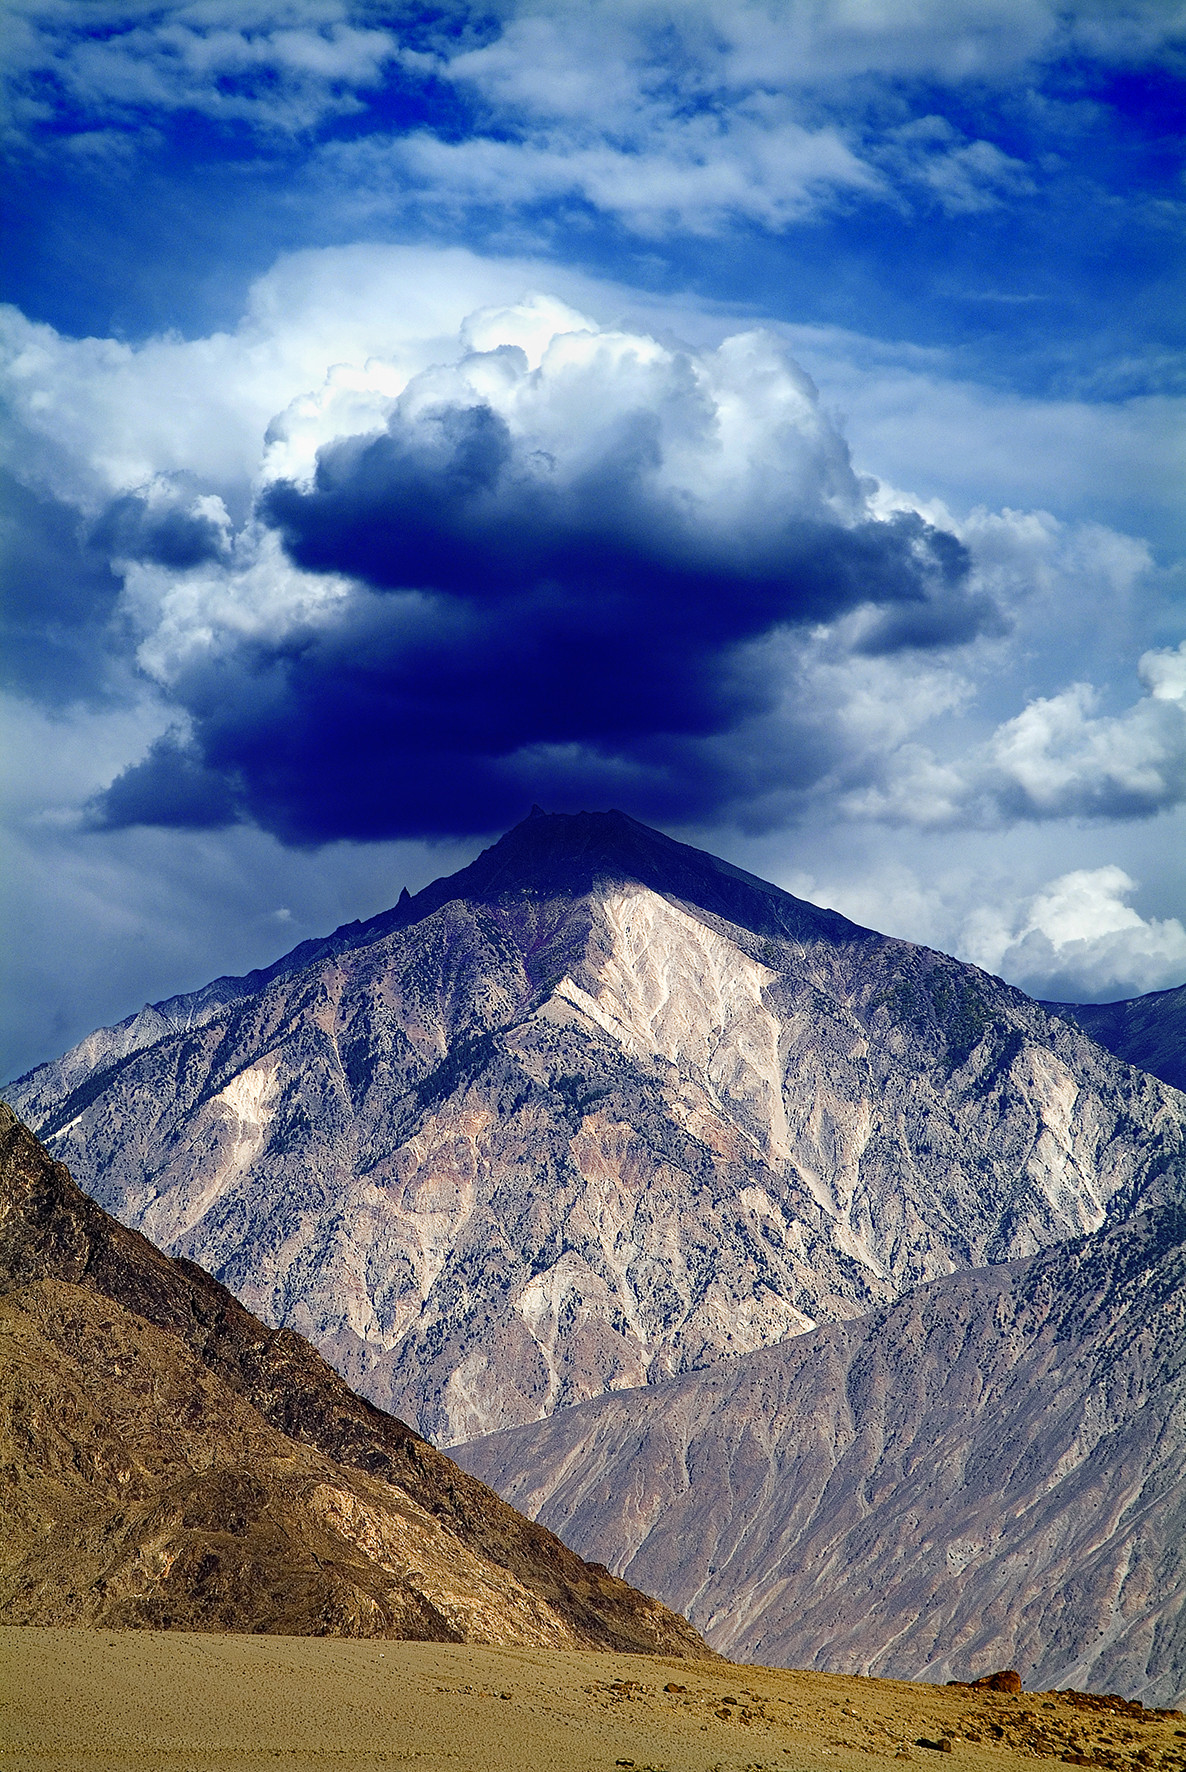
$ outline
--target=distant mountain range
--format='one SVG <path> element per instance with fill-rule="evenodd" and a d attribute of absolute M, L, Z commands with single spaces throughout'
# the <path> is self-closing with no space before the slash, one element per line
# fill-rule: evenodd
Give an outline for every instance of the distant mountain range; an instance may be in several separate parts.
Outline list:
<path fill-rule="evenodd" d="M 357 1397 L 301 1337 L 267 1329 L 199 1268 L 170 1259 L 101 1212 L 7 1109 L 0 1105 L 0 1332 L 5 1398 L 0 1443 L 0 1623 L 258 1631 L 704 1655 L 703 1645 L 683 1619 L 582 1560 L 414 1434 Z"/>
<path fill-rule="evenodd" d="M 1130 999 L 1106 1004 L 1043 1004 L 1052 1012 L 1075 1021 L 1095 1040 L 1128 1062 L 1148 1071 L 1181 1090 L 1186 1090 L 1186 985 Z"/>
<path fill-rule="evenodd" d="M 1015 1263 L 946 1276 L 857 1321 L 828 1327 L 654 1387 L 609 1395 L 455 1450 L 462 1464 L 579 1549 L 685 1611 L 714 1647 L 739 1660 L 942 1682 L 1005 1664 L 1020 1670 L 1027 1688 L 1082 1687 L 1171 1706 L 1186 1698 L 1186 1208 L 1162 1207 Z"/>
<path fill-rule="evenodd" d="M 893 1303 L 909 1286 L 989 1263 L 1009 1262 L 1186 1195 L 1186 1096 L 1087 1037 L 1083 1009 L 1051 1011 L 972 966 L 859 927 L 619 814 L 532 815 L 466 868 L 375 918 L 302 946 L 267 970 L 147 1009 L 8 1087 L 7 1098 L 106 1208 L 172 1253 L 202 1263 L 268 1323 L 306 1333 L 351 1384 L 444 1444 L 534 1420 L 604 1392 L 667 1379 Z"/>

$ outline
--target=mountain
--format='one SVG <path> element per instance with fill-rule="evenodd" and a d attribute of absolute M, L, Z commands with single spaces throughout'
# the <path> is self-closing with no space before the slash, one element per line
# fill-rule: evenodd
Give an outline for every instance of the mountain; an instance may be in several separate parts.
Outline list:
<path fill-rule="evenodd" d="M 1150 993 L 1137 998 L 1107 1004 L 1043 1004 L 1049 1011 L 1074 1021 L 1097 1042 L 1127 1062 L 1139 1066 L 1181 1090 L 1186 1090 L 1186 984 L 1175 988 Z"/>
<path fill-rule="evenodd" d="M 0 1439 L 0 1622 L 261 1631 L 699 1654 L 705 1649 L 684 1620 L 580 1559 L 395 1420 L 355 1396 L 302 1338 L 263 1326 L 202 1270 L 167 1257 L 102 1212 L 5 1107 L 0 1106 L 0 1337 L 5 1396 Z"/>
<path fill-rule="evenodd" d="M 462 1464 L 581 1550 L 686 1611 L 715 1648 L 739 1660 L 904 1679 L 966 1680 L 986 1667 L 1017 1667 L 1028 1689 L 1083 1688 L 1173 1705 L 1186 1694 L 1186 1209 L 1166 1206 L 1019 1262 L 943 1277 L 871 1314 L 644 1389 L 615 1393 L 455 1450 Z"/>
<path fill-rule="evenodd" d="M 660 1380 L 884 1305 L 911 1285 L 967 1267 L 1015 1259 L 1186 1192 L 1186 1096 L 1107 1053 L 1075 1025 L 972 966 L 862 928 L 619 814 L 534 814 L 462 870 L 371 920 L 302 946 L 266 970 L 154 1008 L 9 1086 L 9 1100 L 104 1207 L 172 1253 L 202 1263 L 267 1322 L 305 1333 L 354 1386 L 444 1445 L 533 1419 L 602 1392 Z"/>

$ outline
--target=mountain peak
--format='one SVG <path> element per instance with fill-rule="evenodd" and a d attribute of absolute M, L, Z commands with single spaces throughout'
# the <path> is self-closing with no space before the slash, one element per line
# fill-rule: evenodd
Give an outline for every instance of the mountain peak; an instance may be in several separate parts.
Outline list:
<path fill-rule="evenodd" d="M 434 882 L 399 907 L 401 923 L 415 922 L 447 902 L 464 898 L 488 902 L 523 893 L 544 897 L 583 895 L 602 885 L 635 883 L 762 934 L 794 938 L 873 939 L 872 934 L 831 911 L 814 906 L 708 853 L 674 839 L 617 809 L 548 814 L 537 807 L 460 872 Z"/>

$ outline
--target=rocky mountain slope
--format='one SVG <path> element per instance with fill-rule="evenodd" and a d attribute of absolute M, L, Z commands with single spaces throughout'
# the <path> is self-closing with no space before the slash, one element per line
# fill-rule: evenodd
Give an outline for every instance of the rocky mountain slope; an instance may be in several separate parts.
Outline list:
<path fill-rule="evenodd" d="M 602 1571 L 590 1568 L 545 1530 L 528 1522 L 405 1426 L 357 1398 L 300 1337 L 267 1329 L 199 1268 L 171 1260 L 100 1211 L 4 1106 L 0 1110 L 0 1622 L 256 1631 L 704 1654 L 687 1622 Z"/>
<path fill-rule="evenodd" d="M 1044 1004 L 1050 1011 L 1076 1023 L 1096 1041 L 1127 1062 L 1139 1066 L 1181 1090 L 1186 1090 L 1186 985 L 1114 1003 L 1098 1004 Z"/>
<path fill-rule="evenodd" d="M 533 815 L 461 872 L 244 980 L 225 980 L 104 1032 L 10 1087 L 6 1095 L 105 1207 L 171 1252 L 203 1263 L 266 1321 L 304 1332 L 355 1386 L 445 1444 L 542 1416 L 590 1396 L 671 1376 L 879 1306 L 911 1284 L 969 1266 L 1015 1258 L 1185 1192 L 1186 1099 L 998 980 L 936 952 L 878 936 L 618 814 Z"/>
<path fill-rule="evenodd" d="M 740 1660 L 932 1681 L 965 1679 L 989 1666 L 1016 1666 L 1029 1688 L 1074 1686 L 1173 1705 L 1186 1693 L 1186 1209 L 1168 1206 L 1017 1263 L 945 1277 L 856 1322 L 838 1324 L 656 1386 L 614 1394 L 457 1449 L 460 1462 L 579 1548 L 686 1611 L 714 1647 Z"/>

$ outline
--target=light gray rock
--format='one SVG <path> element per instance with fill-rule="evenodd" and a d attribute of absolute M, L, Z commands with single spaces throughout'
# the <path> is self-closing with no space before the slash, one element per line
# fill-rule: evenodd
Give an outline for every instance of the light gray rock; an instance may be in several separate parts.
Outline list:
<path fill-rule="evenodd" d="M 1124 1694 L 1149 1704 L 1176 1705 L 1186 1697 L 1186 1211 L 1170 1206 L 1021 1262 L 942 1278 L 859 1321 L 829 1327 L 661 1385 L 606 1397 L 454 1450 L 458 1462 L 580 1551 L 686 1612 L 714 1648 L 740 1660 L 937 1682 L 1015 1666 L 1031 1690 L 1065 1686 Z"/>
<path fill-rule="evenodd" d="M 464 871 L 245 980 L 225 980 L 141 1017 L 10 1086 L 6 1097 L 104 1206 L 170 1252 L 202 1263 L 265 1319 L 306 1333 L 357 1388 L 447 1445 L 608 1391 L 655 1381 L 867 1311 L 914 1283 L 970 1266 L 1016 1258 L 1185 1191 L 1186 1097 L 1106 1053 L 1079 1029 L 973 967 L 860 928 L 617 814 L 530 817 Z"/>

